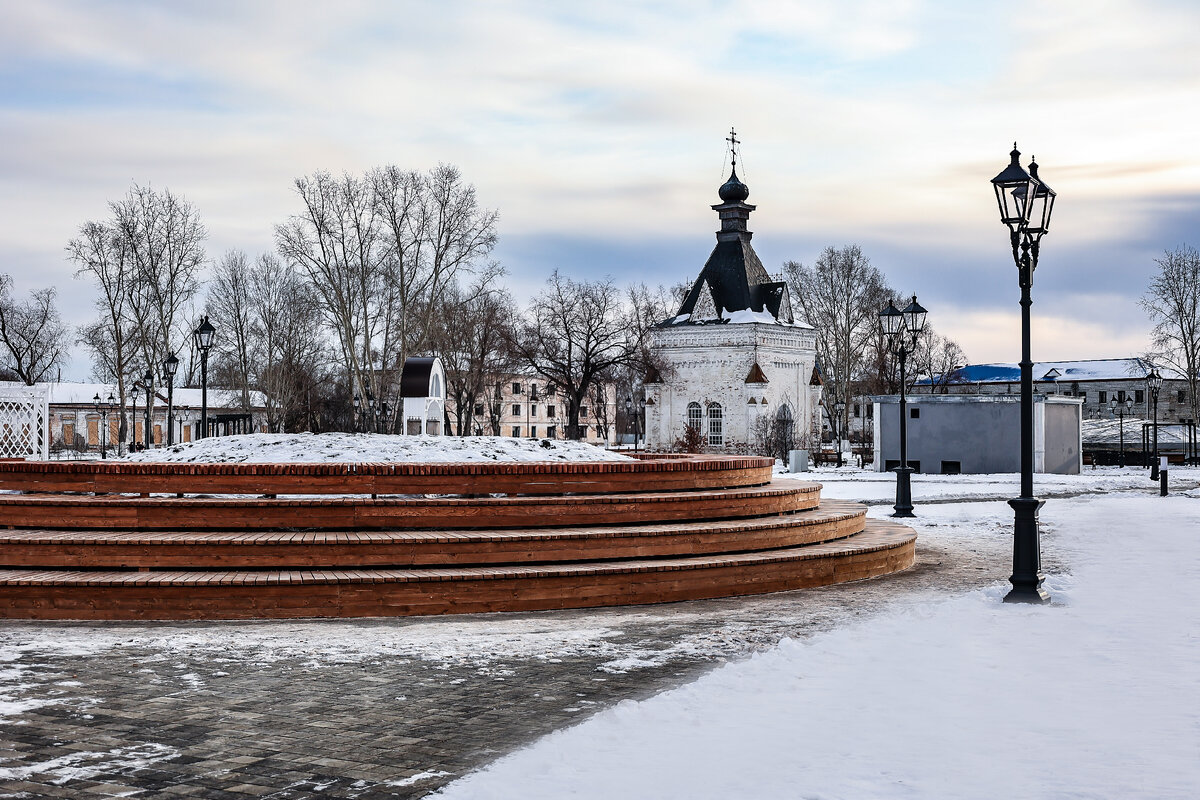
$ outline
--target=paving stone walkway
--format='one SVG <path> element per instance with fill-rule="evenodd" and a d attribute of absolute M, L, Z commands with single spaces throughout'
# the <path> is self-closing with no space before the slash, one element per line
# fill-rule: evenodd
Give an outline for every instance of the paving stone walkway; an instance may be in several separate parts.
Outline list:
<path fill-rule="evenodd" d="M 1009 554 L 1011 511 L 997 502 L 995 530 L 974 538 L 940 536 L 936 524 L 919 522 L 918 566 L 900 576 L 837 587 L 765 596 L 635 608 L 425 619 L 240 623 L 98 624 L 0 623 L 0 797 L 418 798 L 522 745 L 625 699 L 642 698 L 688 681 L 719 664 L 769 647 L 785 637 L 803 637 L 904 602 L 916 603 L 1004 579 Z"/>

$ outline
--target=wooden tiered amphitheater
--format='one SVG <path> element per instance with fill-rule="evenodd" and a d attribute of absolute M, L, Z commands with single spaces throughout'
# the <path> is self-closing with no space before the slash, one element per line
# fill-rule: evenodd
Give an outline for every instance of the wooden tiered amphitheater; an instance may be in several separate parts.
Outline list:
<path fill-rule="evenodd" d="M 790 480 L 772 482 L 772 460 L 754 457 L 654 456 L 626 462 L 226 464 L 0 462 L 0 572 L 0 616 L 12 618 L 119 619 L 358 617 L 554 609 L 663 602 L 773 592 L 875 577 L 904 569 L 913 564 L 915 533 L 901 525 L 866 519 L 863 505 L 820 499 L 820 484 Z"/>

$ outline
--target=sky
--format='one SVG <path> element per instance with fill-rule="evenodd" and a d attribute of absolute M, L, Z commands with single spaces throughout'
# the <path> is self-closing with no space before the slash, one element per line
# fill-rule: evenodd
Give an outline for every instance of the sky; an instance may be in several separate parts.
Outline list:
<path fill-rule="evenodd" d="M 1200 242 L 1200 53 L 1192 40 L 1200 25 L 1200 3 L 1147 0 L 1056 0 L 1050 3 L 889 0 L 556 3 L 552 2 L 73 2 L 0 0 L 0 271 L 12 274 L 18 293 L 55 285 L 65 321 L 76 326 L 93 316 L 93 289 L 65 258 L 64 247 L 85 221 L 98 219 L 135 184 L 171 189 L 196 205 L 210 233 L 205 247 L 212 261 L 233 247 L 253 255 L 273 249 L 273 228 L 299 209 L 292 181 L 319 170 L 356 173 L 387 163 L 421 171 L 442 162 L 458 166 L 486 208 L 499 210 L 497 258 L 518 301 L 528 300 L 555 268 L 572 277 L 670 285 L 695 278 L 714 244 L 716 190 L 729 171 L 725 137 L 733 126 L 743 143 L 738 172 L 751 189 L 753 244 L 770 272 L 789 260 L 812 263 L 824 247 L 857 243 L 898 290 L 917 294 L 935 329 L 961 343 L 971 363 L 1019 360 L 1019 291 L 1007 239 L 988 181 L 1005 166 L 1014 139 L 1059 196 L 1033 288 L 1034 360 L 1128 357 L 1147 349 L 1149 323 L 1138 304 L 1162 251 Z M 90 362 L 77 353 L 64 368 L 64 379 L 87 379 Z"/>

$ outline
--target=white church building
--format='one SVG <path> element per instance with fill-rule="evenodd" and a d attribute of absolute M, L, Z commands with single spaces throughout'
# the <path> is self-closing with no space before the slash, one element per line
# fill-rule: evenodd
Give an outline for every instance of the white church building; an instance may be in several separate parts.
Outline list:
<path fill-rule="evenodd" d="M 645 437 L 649 449 L 669 449 L 691 427 L 700 432 L 707 452 L 739 452 L 753 449 L 772 421 L 780 422 L 797 448 L 804 447 L 817 417 L 821 388 L 816 369 L 815 330 L 794 318 L 787 284 L 768 275 L 751 244 L 752 233 L 747 229 L 749 215 L 757 207 L 747 204 L 749 189 L 736 175 L 736 152 L 730 178 L 719 190 L 720 203 L 712 207 L 722 221 L 715 248 L 675 316 L 651 331 L 651 347 L 662 367 L 645 376 Z"/>

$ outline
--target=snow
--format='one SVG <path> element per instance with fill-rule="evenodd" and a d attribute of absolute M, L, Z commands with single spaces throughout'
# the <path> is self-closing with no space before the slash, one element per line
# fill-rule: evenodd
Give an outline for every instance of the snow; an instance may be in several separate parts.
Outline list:
<path fill-rule="evenodd" d="M 731 324 L 750 323 L 777 324 L 780 322 L 768 311 L 755 311 L 751 309 L 738 310 L 724 313 L 724 319 Z"/>
<path fill-rule="evenodd" d="M 1010 498 L 1019 495 L 1019 476 L 1015 474 L 968 474 L 952 476 L 916 473 L 909 476 L 914 503 L 935 501 Z M 819 482 L 823 484 L 822 497 L 853 500 L 870 504 L 883 503 L 891 504 L 895 498 L 896 477 L 894 472 L 878 472 L 850 467 L 821 467 L 807 472 L 793 473 L 777 473 L 776 478 Z M 1078 475 L 1035 474 L 1035 493 L 1042 498 L 1087 493 L 1152 491 L 1158 484 L 1149 481 L 1149 469 L 1109 467 L 1085 467 Z M 1200 477 L 1200 468 L 1173 467 L 1170 471 L 1172 488 L 1194 487 Z"/>
<path fill-rule="evenodd" d="M 435 462 L 632 461 L 631 457 L 580 441 L 494 437 L 403 436 L 371 434 L 327 433 L 273 434 L 258 433 L 235 436 L 217 437 L 129 454 L 124 460 L 146 462 L 259 463 L 366 462 Z"/>
<path fill-rule="evenodd" d="M 626 701 L 451 784 L 437 796 L 448 799 L 527 798 L 855 798 L 1126 797 L 1193 798 L 1200 780 L 1200 650 L 1200 562 L 1194 533 L 1200 528 L 1200 506 L 1193 496 L 1157 497 L 1145 487 L 1141 492 L 1055 500 L 1042 511 L 1048 537 L 1072 568 L 1046 582 L 1054 603 L 1044 607 L 1002 604 L 1007 583 L 942 600 L 900 603 L 892 611 L 802 641 L 786 640 L 770 651 L 722 667 L 695 682 L 641 702 Z M 964 537 L 1012 517 L 1000 504 L 963 504 L 918 507 L 924 520 L 953 520 Z M 943 485 L 962 479 L 938 476 Z"/>

